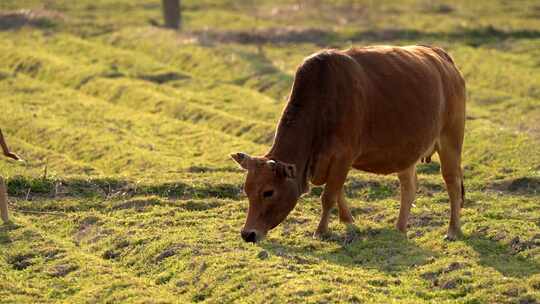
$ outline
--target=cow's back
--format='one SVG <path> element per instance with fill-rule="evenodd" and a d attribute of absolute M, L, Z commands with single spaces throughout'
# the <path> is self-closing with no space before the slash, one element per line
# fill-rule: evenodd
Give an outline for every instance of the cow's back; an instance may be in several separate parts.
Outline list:
<path fill-rule="evenodd" d="M 363 170 L 376 173 L 389 173 L 401 171 L 414 163 L 434 144 L 446 123 L 463 114 L 465 106 L 452 104 L 465 99 L 456 97 L 464 94 L 464 82 L 450 57 L 442 49 L 421 46 L 399 47 L 380 46 L 347 50 L 346 53 L 357 61 L 366 75 L 364 97 L 362 103 L 363 119 L 349 122 L 353 126 L 362 131 L 355 149 L 358 153 L 354 167 Z"/>

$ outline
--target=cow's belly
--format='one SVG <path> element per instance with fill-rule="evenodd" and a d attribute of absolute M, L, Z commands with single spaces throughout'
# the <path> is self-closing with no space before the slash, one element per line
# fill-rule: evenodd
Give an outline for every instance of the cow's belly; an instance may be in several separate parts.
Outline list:
<path fill-rule="evenodd" d="M 402 171 L 408 168 L 424 156 L 429 149 L 431 149 L 432 144 L 424 141 L 391 146 L 371 148 L 365 149 L 355 160 L 353 164 L 353 168 L 368 172 L 380 174 L 389 174 Z"/>
<path fill-rule="evenodd" d="M 442 102 L 432 102 L 426 95 L 424 106 L 416 105 L 412 102 L 404 103 L 412 105 L 408 110 L 403 103 L 396 102 L 388 102 L 394 105 L 394 111 L 380 111 L 374 115 L 370 123 L 360 127 L 363 132 L 357 143 L 357 149 L 358 153 L 353 164 L 354 169 L 381 174 L 388 174 L 405 170 L 425 155 L 427 151 L 432 149 L 439 136 L 443 125 L 441 115 Z"/>

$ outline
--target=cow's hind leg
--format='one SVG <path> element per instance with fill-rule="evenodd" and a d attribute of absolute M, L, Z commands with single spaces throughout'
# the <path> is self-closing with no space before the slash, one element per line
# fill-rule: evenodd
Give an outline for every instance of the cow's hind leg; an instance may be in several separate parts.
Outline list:
<path fill-rule="evenodd" d="M 339 218 L 342 223 L 347 224 L 351 224 L 355 221 L 351 213 L 346 200 L 345 197 L 344 191 L 342 190 L 338 198 L 338 206 Z"/>
<path fill-rule="evenodd" d="M 1 176 L 0 179 L 0 215 L 4 223 L 8 223 L 9 221 L 8 213 L 7 196 L 7 188 Z"/>
<path fill-rule="evenodd" d="M 446 239 L 450 240 L 454 240 L 461 235 L 460 222 L 460 210 L 464 202 L 464 194 L 463 179 L 461 165 L 461 153 L 463 137 L 462 130 L 454 131 L 455 133 L 441 136 L 441 146 L 439 152 L 442 175 L 446 185 L 450 201 L 450 222 Z"/>
<path fill-rule="evenodd" d="M 416 163 L 407 169 L 398 173 L 398 177 L 400 182 L 400 187 L 401 203 L 398 221 L 397 220 L 396 226 L 399 231 L 405 234 L 407 229 L 407 224 L 410 212 L 410 210 L 415 198 L 417 186 Z"/>

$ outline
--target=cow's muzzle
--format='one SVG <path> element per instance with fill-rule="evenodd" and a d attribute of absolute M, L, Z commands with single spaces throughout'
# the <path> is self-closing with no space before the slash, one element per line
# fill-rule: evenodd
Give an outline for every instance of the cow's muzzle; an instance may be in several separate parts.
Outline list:
<path fill-rule="evenodd" d="M 266 234 L 265 232 L 261 232 L 257 230 L 253 229 L 243 229 L 241 232 L 241 236 L 244 241 L 250 243 L 255 243 L 264 239 Z"/>
<path fill-rule="evenodd" d="M 241 232 L 241 236 L 244 241 L 253 243 L 257 242 L 257 232 L 254 230 L 242 230 Z"/>

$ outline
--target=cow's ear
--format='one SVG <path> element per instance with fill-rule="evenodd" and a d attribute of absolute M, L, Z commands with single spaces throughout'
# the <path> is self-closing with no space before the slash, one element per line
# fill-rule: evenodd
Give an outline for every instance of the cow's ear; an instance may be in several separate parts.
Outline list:
<path fill-rule="evenodd" d="M 285 173 L 286 177 L 291 178 L 295 178 L 296 176 L 296 166 L 293 164 L 289 164 L 285 163 Z"/>
<path fill-rule="evenodd" d="M 237 152 L 239 153 L 234 153 L 230 155 L 232 159 L 236 161 L 242 168 L 248 170 L 249 166 L 249 163 L 252 158 L 248 155 L 242 152 Z"/>
<path fill-rule="evenodd" d="M 279 161 L 272 160 L 268 160 L 267 162 L 266 160 L 266 165 L 272 169 L 277 176 L 288 178 L 295 178 L 296 176 L 296 166 L 293 164 L 286 163 Z"/>

